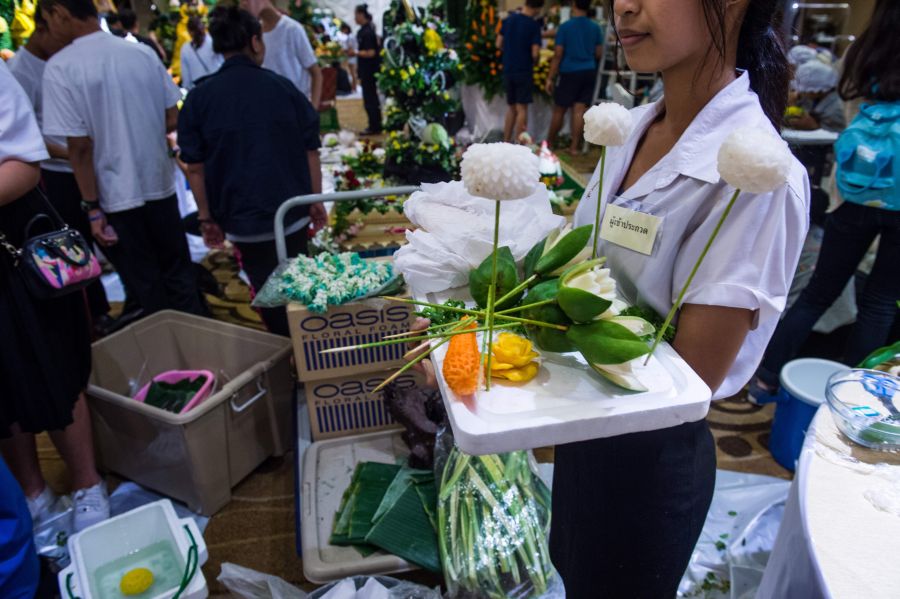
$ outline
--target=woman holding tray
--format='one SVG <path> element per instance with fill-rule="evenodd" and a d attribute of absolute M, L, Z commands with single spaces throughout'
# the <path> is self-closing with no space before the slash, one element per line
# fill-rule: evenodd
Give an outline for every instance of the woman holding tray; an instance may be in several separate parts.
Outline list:
<path fill-rule="evenodd" d="M 772 22 L 777 0 L 612 0 L 610 6 L 618 39 L 631 70 L 663 73 L 664 99 L 632 110 L 634 129 L 622 147 L 608 148 L 603 189 L 584 197 L 575 216 L 576 225 L 593 224 L 599 196 L 603 208 L 642 213 L 658 226 L 654 238 L 607 241 L 601 227 L 600 246 L 624 299 L 666 315 L 734 191 L 717 173 L 717 152 L 724 139 L 737 128 L 752 127 L 775 134 L 788 97 L 789 67 Z M 716 466 L 715 445 L 705 419 L 670 428 L 557 446 L 553 491 L 552 558 L 564 581 L 569 599 L 605 597 L 674 597 L 701 532 L 713 494 Z M 808 183 L 802 166 L 795 159 L 786 183 L 770 194 L 742 194 L 690 286 L 678 319 L 673 347 L 712 389 L 714 400 L 737 394 L 753 375 L 780 316 L 808 226 Z"/>

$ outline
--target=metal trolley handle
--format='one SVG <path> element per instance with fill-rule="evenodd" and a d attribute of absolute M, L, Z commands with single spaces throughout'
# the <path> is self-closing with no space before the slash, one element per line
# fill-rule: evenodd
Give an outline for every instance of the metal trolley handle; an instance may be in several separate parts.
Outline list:
<path fill-rule="evenodd" d="M 369 198 L 409 195 L 420 190 L 415 185 L 398 187 L 371 189 L 323 194 L 313 194 L 295 197 L 287 200 L 279 206 L 275 216 L 274 227 L 276 248 L 279 263 L 283 262 L 288 258 L 286 245 L 284 221 L 287 212 L 294 207 L 329 201 L 334 202 L 351 201 Z"/>

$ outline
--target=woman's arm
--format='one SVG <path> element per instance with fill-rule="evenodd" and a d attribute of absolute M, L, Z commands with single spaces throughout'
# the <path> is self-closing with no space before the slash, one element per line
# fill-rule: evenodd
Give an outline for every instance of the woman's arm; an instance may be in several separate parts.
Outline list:
<path fill-rule="evenodd" d="M 40 169 L 38 163 L 27 163 L 14 159 L 0 163 L 0 205 L 8 204 L 18 199 L 37 185 L 40 179 Z"/>
<path fill-rule="evenodd" d="M 755 312 L 747 309 L 694 304 L 685 304 L 680 311 L 676 336 L 673 346 L 679 354 L 704 381 L 714 393 L 724 381 L 736 358 L 748 332 L 751 330 Z"/>

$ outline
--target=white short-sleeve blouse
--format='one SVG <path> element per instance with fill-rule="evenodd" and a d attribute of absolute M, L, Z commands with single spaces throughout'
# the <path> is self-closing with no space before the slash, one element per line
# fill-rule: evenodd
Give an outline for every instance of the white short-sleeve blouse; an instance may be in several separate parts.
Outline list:
<path fill-rule="evenodd" d="M 761 108 L 757 95 L 750 89 L 748 76 L 745 72 L 716 95 L 697 116 L 669 153 L 627 190 L 617 194 L 642 136 L 664 106 L 664 100 L 633 109 L 635 128 L 624 146 L 608 148 L 601 206 L 603 210 L 610 202 L 663 218 L 652 254 L 648 256 L 600 239 L 600 247 L 626 301 L 653 308 L 660 316 L 668 313 L 734 190 L 717 175 L 717 152 L 724 139 L 738 127 L 760 127 L 778 135 Z M 808 227 L 809 186 L 806 171 L 795 159 L 786 184 L 768 194 L 741 194 L 684 298 L 686 303 L 743 308 L 756 311 L 753 329 L 749 332 L 735 362 L 720 388 L 714 394 L 714 400 L 734 395 L 748 382 L 760 361 L 782 312 Z M 575 225 L 593 224 L 598 195 L 596 191 L 583 198 L 575 214 Z M 587 189 L 592 189 L 599 175 L 599 165 Z"/>

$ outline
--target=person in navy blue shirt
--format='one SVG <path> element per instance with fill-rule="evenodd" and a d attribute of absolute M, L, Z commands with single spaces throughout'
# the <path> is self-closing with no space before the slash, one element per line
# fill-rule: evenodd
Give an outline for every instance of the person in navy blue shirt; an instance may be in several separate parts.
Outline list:
<path fill-rule="evenodd" d="M 30 599 L 35 596 L 39 585 L 39 563 L 32 535 L 32 520 L 23 492 L 0 456 L 0 597 L 7 599 Z"/>
<path fill-rule="evenodd" d="M 209 247 L 221 247 L 226 238 L 239 249 L 241 263 L 254 289 L 258 291 L 278 264 L 274 238 L 274 216 L 280 204 L 292 197 L 321 192 L 319 121 L 317 111 L 289 79 L 261 67 L 265 52 L 260 22 L 247 11 L 233 7 L 221 7 L 214 10 L 209 25 L 214 50 L 226 59 L 219 71 L 200 80 L 188 96 L 179 115 L 178 138 L 181 159 L 187 164 L 188 179 L 198 206 L 198 215 L 204 240 Z M 290 211 L 286 219 L 287 248 L 291 257 L 305 252 L 310 218 L 316 227 L 324 226 L 327 217 L 321 203 Z M 289 332 L 285 309 L 262 309 L 262 318 L 270 332 L 287 336 Z"/>
<path fill-rule="evenodd" d="M 578 153 L 581 145 L 584 125 L 584 113 L 592 103 L 597 71 L 597 62 L 602 50 L 603 34 L 599 25 L 587 16 L 591 7 L 591 0 L 575 0 L 571 18 L 560 26 L 556 36 L 555 52 L 550 68 L 546 85 L 546 92 L 554 97 L 554 108 L 547 143 L 552 148 L 563 123 L 566 112 L 571 108 L 571 145 L 568 151 L 573 155 Z M 559 73 L 559 83 L 555 83 Z"/>
<path fill-rule="evenodd" d="M 502 66 L 508 107 L 504 128 L 504 138 L 508 143 L 518 139 L 520 135 L 527 130 L 527 117 L 528 105 L 532 103 L 533 87 L 533 70 L 542 44 L 541 27 L 536 18 L 545 0 L 527 0 L 521 12 L 512 12 L 503 22 L 497 40 L 497 46 L 502 52 Z"/>

